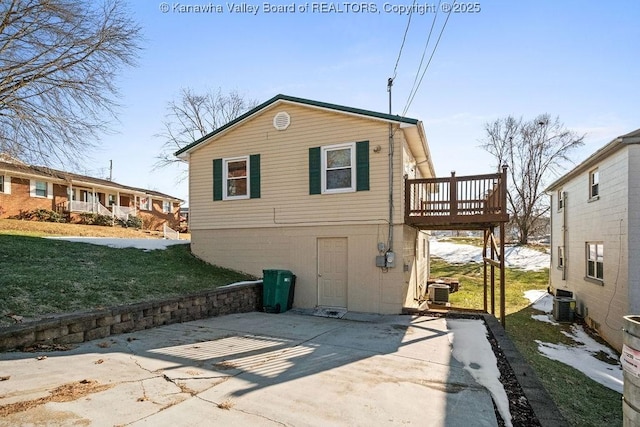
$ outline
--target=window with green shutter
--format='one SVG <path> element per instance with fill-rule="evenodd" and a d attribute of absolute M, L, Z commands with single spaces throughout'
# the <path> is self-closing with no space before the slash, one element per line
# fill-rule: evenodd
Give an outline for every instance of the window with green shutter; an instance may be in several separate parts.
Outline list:
<path fill-rule="evenodd" d="M 369 141 L 356 142 L 356 191 L 367 191 L 370 189 L 369 186 Z"/>
<path fill-rule="evenodd" d="M 255 198 L 260 198 L 261 191 L 260 190 L 261 183 L 260 174 L 260 155 L 247 156 L 219 159 L 213 160 L 213 200 L 233 200 Z"/>
<path fill-rule="evenodd" d="M 362 141 L 355 143 L 349 143 L 310 148 L 309 153 L 309 194 L 329 194 L 369 190 L 369 141 Z"/>
<path fill-rule="evenodd" d="M 213 159 L 213 200 L 216 201 L 223 200 L 223 190 L 222 192 L 223 184 L 223 178 L 222 169 L 223 159 Z"/>
<path fill-rule="evenodd" d="M 321 176 L 322 172 L 321 167 L 321 148 L 319 147 L 309 148 L 309 193 L 312 195 L 321 194 L 322 190 L 321 183 Z"/>
<path fill-rule="evenodd" d="M 249 174 L 250 178 L 250 198 L 253 199 L 260 198 L 261 194 L 261 182 L 260 175 L 261 177 L 260 168 L 260 154 L 250 156 Z"/>

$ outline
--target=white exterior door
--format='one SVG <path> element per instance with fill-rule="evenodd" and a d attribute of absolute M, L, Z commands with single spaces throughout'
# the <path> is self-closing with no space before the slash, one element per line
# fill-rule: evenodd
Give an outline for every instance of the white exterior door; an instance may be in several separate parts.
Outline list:
<path fill-rule="evenodd" d="M 347 281 L 348 277 L 347 246 L 347 238 L 318 238 L 318 305 L 321 306 L 347 308 Z"/>

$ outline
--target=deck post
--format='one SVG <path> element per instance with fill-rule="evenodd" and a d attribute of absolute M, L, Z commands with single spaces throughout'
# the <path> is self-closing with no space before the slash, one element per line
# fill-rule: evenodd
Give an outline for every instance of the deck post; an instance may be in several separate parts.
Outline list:
<path fill-rule="evenodd" d="M 488 304 L 488 293 L 487 282 L 488 274 L 486 257 L 487 259 L 487 245 L 489 237 L 489 230 L 486 228 L 483 232 L 484 236 L 483 253 L 482 251 L 483 261 L 483 308 L 484 312 L 487 312 Z"/>
<path fill-rule="evenodd" d="M 495 315 L 495 267 L 494 263 L 491 263 L 490 271 L 491 291 L 491 314 Z M 491 225 L 490 237 L 492 241 L 491 248 L 491 261 L 495 261 L 496 254 L 495 245 L 492 243 L 495 239 L 495 227 Z"/>
<path fill-rule="evenodd" d="M 450 202 L 450 213 L 451 217 L 455 218 L 458 214 L 457 186 L 457 179 L 455 175 L 455 171 L 451 171 L 450 186 L 449 190 L 450 194 L 449 200 Z"/>
<path fill-rule="evenodd" d="M 409 218 L 411 209 L 413 202 L 412 204 L 411 193 L 411 185 L 408 181 L 408 179 L 405 175 L 404 183 L 405 193 L 404 202 L 404 206 L 405 218 Z"/>
<path fill-rule="evenodd" d="M 504 259 L 505 253 L 505 223 L 501 221 L 500 226 L 500 310 L 501 316 L 500 314 L 501 323 L 504 328 L 505 325 L 505 288 L 506 290 L 505 281 L 505 263 Z"/>
<path fill-rule="evenodd" d="M 500 180 L 500 189 L 501 195 L 500 193 L 501 213 L 504 214 L 508 210 L 507 207 L 507 171 L 508 165 L 503 165 Z M 502 239 L 502 233 L 501 236 Z"/>

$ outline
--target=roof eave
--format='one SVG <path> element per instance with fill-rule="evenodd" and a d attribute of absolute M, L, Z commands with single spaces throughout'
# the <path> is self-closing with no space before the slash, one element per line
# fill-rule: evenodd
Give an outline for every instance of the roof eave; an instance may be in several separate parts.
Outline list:
<path fill-rule="evenodd" d="M 578 175 L 589 169 L 604 159 L 628 145 L 633 144 L 640 144 L 640 135 L 637 135 L 640 130 L 618 137 L 599 149 L 578 165 L 549 185 L 544 191 L 548 193 L 554 192 L 560 187 Z"/>
<path fill-rule="evenodd" d="M 189 154 L 197 148 L 203 143 L 223 134 L 227 131 L 238 126 L 247 120 L 266 109 L 271 108 L 281 103 L 291 103 L 333 112 L 337 111 L 345 114 L 377 120 L 381 120 L 386 122 L 399 123 L 402 125 L 417 125 L 419 121 L 416 119 L 382 113 L 339 105 L 321 102 L 279 94 L 259 105 L 253 109 L 206 135 L 174 153 L 175 156 L 184 160 L 188 159 Z"/>
<path fill-rule="evenodd" d="M 153 191 L 128 186 L 116 183 L 112 185 L 102 182 L 92 181 L 92 177 L 85 177 L 67 172 L 52 169 L 48 172 L 43 171 L 40 167 L 36 167 L 28 165 L 21 168 L 3 168 L 0 164 L 0 170 L 6 170 L 8 175 L 23 178 L 40 178 L 58 184 L 68 184 L 72 186 L 79 186 L 93 188 L 105 189 L 114 192 L 128 192 L 135 195 L 148 195 L 179 202 L 183 202 L 183 200 L 176 197 Z"/>

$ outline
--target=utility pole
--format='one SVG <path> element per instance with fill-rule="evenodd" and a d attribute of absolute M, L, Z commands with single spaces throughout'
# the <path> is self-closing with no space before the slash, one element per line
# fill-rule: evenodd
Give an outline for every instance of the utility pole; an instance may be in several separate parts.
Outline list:
<path fill-rule="evenodd" d="M 389 125 L 389 200 L 389 221 L 388 244 L 387 250 L 391 252 L 393 249 L 393 212 L 394 208 L 393 203 L 393 183 L 394 169 L 393 171 L 394 152 L 393 125 L 390 120 Z M 392 92 L 393 78 L 388 78 L 388 83 L 387 88 L 389 95 L 389 115 L 392 115 Z"/>

